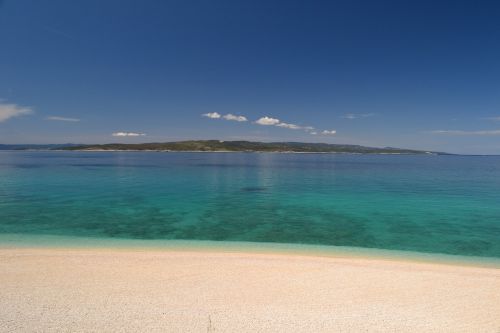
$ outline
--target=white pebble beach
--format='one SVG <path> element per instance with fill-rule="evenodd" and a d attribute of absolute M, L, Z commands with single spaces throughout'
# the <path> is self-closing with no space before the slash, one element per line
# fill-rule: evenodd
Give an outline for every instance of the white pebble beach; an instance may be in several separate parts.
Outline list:
<path fill-rule="evenodd" d="M 500 268 L 377 258 L 321 257 L 308 255 L 265 253 L 231 253 L 214 251 L 64 248 L 2 248 L 0 254 L 0 331 L 5 332 L 500 332 Z"/>

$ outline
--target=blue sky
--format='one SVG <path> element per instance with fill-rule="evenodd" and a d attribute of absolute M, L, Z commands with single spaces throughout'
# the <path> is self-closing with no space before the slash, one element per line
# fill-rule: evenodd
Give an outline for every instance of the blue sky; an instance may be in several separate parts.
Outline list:
<path fill-rule="evenodd" d="M 322 142 L 404 147 L 461 153 L 500 154 L 500 1 L 355 1 L 285 1 L 133 0 L 42 1 L 34 0 L 0 0 L 0 143 L 63 143 L 152 142 L 188 139 L 205 139 Z"/>

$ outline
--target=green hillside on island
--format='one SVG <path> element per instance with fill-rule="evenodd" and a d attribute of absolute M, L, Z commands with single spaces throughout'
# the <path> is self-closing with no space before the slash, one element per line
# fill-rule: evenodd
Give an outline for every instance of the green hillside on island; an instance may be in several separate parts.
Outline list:
<path fill-rule="evenodd" d="M 128 144 L 117 143 L 94 145 L 85 145 L 64 147 L 59 149 L 70 150 L 82 150 L 87 151 L 106 150 L 113 151 L 117 150 L 122 151 L 173 151 L 226 152 L 285 152 L 308 153 L 347 153 L 370 154 L 444 154 L 442 153 L 416 150 L 387 147 L 382 148 L 368 147 L 356 145 L 317 143 L 285 142 L 268 142 L 232 141 L 210 140 L 191 140 L 185 141 L 158 143 L 150 143 Z"/>

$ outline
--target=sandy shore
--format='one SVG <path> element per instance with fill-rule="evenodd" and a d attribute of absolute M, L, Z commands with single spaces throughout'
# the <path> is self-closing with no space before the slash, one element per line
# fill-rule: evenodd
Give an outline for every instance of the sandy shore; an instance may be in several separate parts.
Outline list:
<path fill-rule="evenodd" d="M 500 332 L 500 269 L 392 260 L 353 258 L 327 258 L 297 255 L 154 250 L 142 251 L 135 249 L 82 249 L 0 248 L 0 331 L 5 332 L 196 332 Z"/>

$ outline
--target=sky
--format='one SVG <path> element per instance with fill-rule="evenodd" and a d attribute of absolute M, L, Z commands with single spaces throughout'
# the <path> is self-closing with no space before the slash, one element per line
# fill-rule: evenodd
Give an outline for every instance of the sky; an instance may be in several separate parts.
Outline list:
<path fill-rule="evenodd" d="M 217 0 L 4 0 L 0 0 L 0 143 L 66 143 L 155 142 L 196 139 L 318 142 L 398 147 L 472 154 L 500 154 L 500 1 L 354 0 L 331 1 Z"/>

